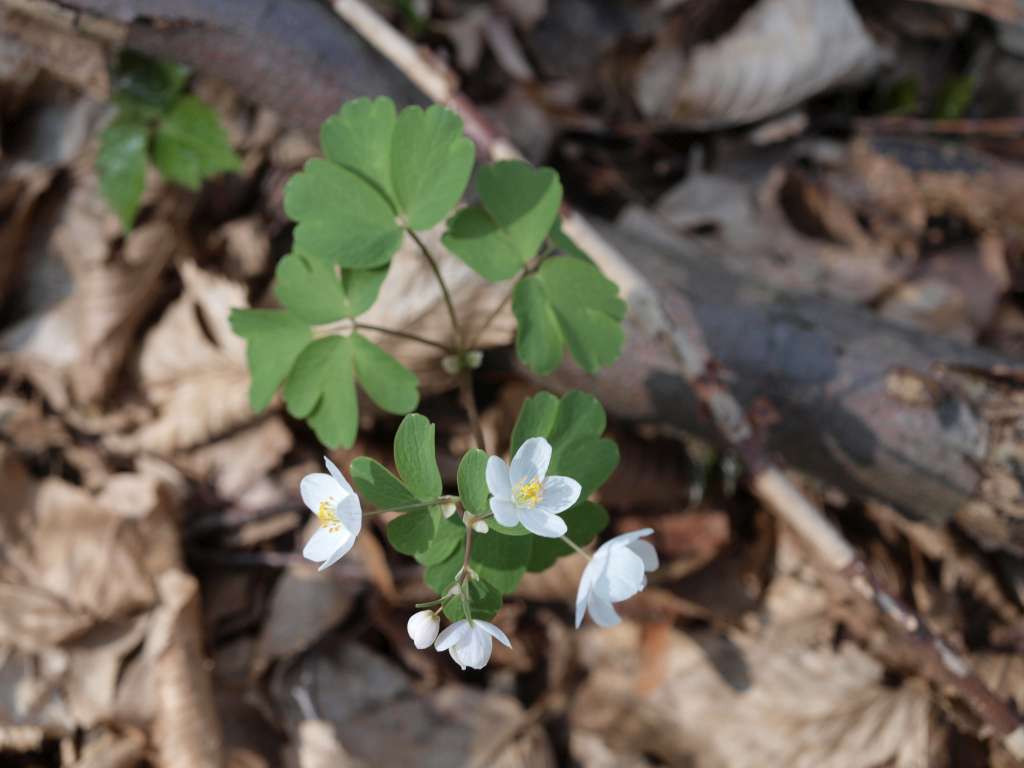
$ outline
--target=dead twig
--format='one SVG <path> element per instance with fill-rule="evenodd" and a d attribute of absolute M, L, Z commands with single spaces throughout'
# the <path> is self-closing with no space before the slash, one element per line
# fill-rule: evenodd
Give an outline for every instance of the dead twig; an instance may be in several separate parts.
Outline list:
<path fill-rule="evenodd" d="M 861 596 L 869 600 L 922 650 L 922 674 L 935 682 L 952 686 L 1018 759 L 1024 759 L 1024 725 L 1013 708 L 990 691 L 972 671 L 964 656 L 929 630 L 919 616 L 882 589 L 844 536 L 769 457 L 742 407 L 718 375 L 714 360 L 701 339 L 689 336 L 673 318 L 692 314 L 684 301 L 676 296 L 676 306 L 669 307 L 650 283 L 578 213 L 565 206 L 563 210 L 563 228 L 621 288 L 639 331 L 664 343 L 672 353 L 677 366 L 710 415 L 723 438 L 736 450 L 747 466 L 751 489 L 771 511 L 790 524 L 828 566 L 845 576 Z M 359 0 L 331 0 L 332 9 L 434 101 L 449 106 L 463 118 L 467 133 L 490 159 L 522 159 L 522 155 L 483 116 L 458 88 L 458 78 L 443 61 L 410 42 L 372 9 Z M 947 4 L 1010 20 L 1018 17 L 1012 2 L 973 0 L 948 0 Z"/>
<path fill-rule="evenodd" d="M 887 116 L 881 117 L 856 119 L 855 126 L 862 132 L 876 134 L 904 134 L 994 138 L 995 139 L 1018 139 L 1024 137 L 1024 117 L 937 119 L 930 119 L 899 116 Z"/>

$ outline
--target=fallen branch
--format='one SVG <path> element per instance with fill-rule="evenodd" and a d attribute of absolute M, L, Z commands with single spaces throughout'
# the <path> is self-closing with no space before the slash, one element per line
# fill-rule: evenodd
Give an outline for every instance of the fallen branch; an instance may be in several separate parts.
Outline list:
<path fill-rule="evenodd" d="M 1014 710 L 991 692 L 971 670 L 967 660 L 940 637 L 931 632 L 915 613 L 883 590 L 842 534 L 769 457 L 743 408 L 727 387 L 711 354 L 698 336 L 687 332 L 695 323 L 675 324 L 657 291 L 627 260 L 579 214 L 567 208 L 563 212 L 563 228 L 620 287 L 630 307 L 634 323 L 644 333 L 659 340 L 672 352 L 677 367 L 709 414 L 722 437 L 735 449 L 747 467 L 751 489 L 769 509 L 791 525 L 827 566 L 844 575 L 858 593 L 870 601 L 920 648 L 925 661 L 921 672 L 934 681 L 951 685 L 976 713 L 999 736 L 1013 756 L 1024 760 L 1024 725 Z M 333 9 L 436 102 L 457 110 L 480 149 L 492 159 L 522 158 L 516 148 L 493 128 L 458 89 L 456 76 L 441 60 L 416 48 L 360 0 L 331 0 Z M 674 314 L 690 313 L 681 296 L 675 294 Z"/>

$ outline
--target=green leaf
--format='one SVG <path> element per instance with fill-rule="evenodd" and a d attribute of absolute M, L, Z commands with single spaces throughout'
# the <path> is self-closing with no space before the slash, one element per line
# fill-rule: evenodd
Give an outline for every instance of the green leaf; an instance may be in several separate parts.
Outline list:
<path fill-rule="evenodd" d="M 293 234 L 296 248 L 325 262 L 351 268 L 366 269 L 386 265 L 401 244 L 404 233 L 397 223 L 391 206 L 375 187 L 354 172 L 327 160 L 315 158 L 308 161 L 301 172 L 293 176 L 285 188 L 284 205 L 286 213 L 297 225 Z"/>
<path fill-rule="evenodd" d="M 208 106 L 194 96 L 185 95 L 181 97 L 159 122 L 153 144 L 153 161 L 164 177 L 195 191 L 204 179 L 222 172 L 237 171 L 241 165 L 215 112 Z"/>
<path fill-rule="evenodd" d="M 234 309 L 229 317 L 233 331 L 247 340 L 247 356 L 251 376 L 250 401 L 252 409 L 257 412 L 262 411 L 270 402 L 276 390 L 289 374 L 296 360 L 312 339 L 308 325 L 287 311 L 258 309 L 254 310 L 244 310 Z"/>
<path fill-rule="evenodd" d="M 442 494 L 442 482 L 435 455 L 435 426 L 425 417 L 419 414 L 410 414 L 403 419 L 396 433 L 394 444 L 394 453 L 396 466 L 402 479 L 408 488 L 421 500 L 432 501 Z"/>
<path fill-rule="evenodd" d="M 522 280 L 514 287 L 512 309 L 517 320 L 516 347 L 517 356 L 531 369 L 545 375 L 554 371 L 562 363 L 564 339 L 558 319 L 546 295 L 540 277 L 533 275 Z"/>
<path fill-rule="evenodd" d="M 489 534 L 474 536 L 470 564 L 474 571 L 485 581 L 504 594 L 514 591 L 526 569 L 531 557 L 533 542 L 540 537 L 532 536 L 522 536 L 512 537 Z"/>
<path fill-rule="evenodd" d="M 346 316 L 348 300 L 333 266 L 317 259 L 298 254 L 289 254 L 280 260 L 276 268 L 274 292 L 280 302 L 296 315 L 311 324 L 329 323 Z"/>
<path fill-rule="evenodd" d="M 560 406 L 560 399 L 549 392 L 543 391 L 527 399 L 523 404 L 512 432 L 510 448 L 510 452 L 513 456 L 525 441 L 531 437 L 540 436 L 548 437 L 554 425 Z"/>
<path fill-rule="evenodd" d="M 461 567 L 464 559 L 464 545 L 457 547 L 441 562 L 426 568 L 424 572 L 424 580 L 428 587 L 438 594 L 444 594 L 453 583 L 456 575 Z"/>
<path fill-rule="evenodd" d="M 375 460 L 367 457 L 358 457 L 351 462 L 350 469 L 353 484 L 360 496 L 378 508 L 389 510 L 407 508 L 419 502 L 402 482 L 385 467 Z"/>
<path fill-rule="evenodd" d="M 119 55 L 113 71 L 111 87 L 115 102 L 122 105 L 126 102 L 133 107 L 147 108 L 154 113 L 165 111 L 173 104 L 185 87 L 190 73 L 189 69 L 181 64 L 157 60 L 131 50 L 123 50 Z"/>
<path fill-rule="evenodd" d="M 490 510 L 488 502 L 489 492 L 486 482 L 486 466 L 488 458 L 486 453 L 481 449 L 473 448 L 464 455 L 458 468 L 457 479 L 459 493 L 463 506 L 471 512 L 478 515 L 488 514 Z"/>
<path fill-rule="evenodd" d="M 599 437 L 604 433 L 607 423 L 606 413 L 598 400 L 590 394 L 576 389 L 565 394 L 558 403 L 557 414 L 546 435 L 551 444 L 562 446 L 582 437 Z"/>
<path fill-rule="evenodd" d="M 548 235 L 548 236 L 554 246 L 565 255 L 581 259 L 590 262 L 590 258 L 562 229 L 560 217 L 556 219 Z"/>
<path fill-rule="evenodd" d="M 345 317 L 355 317 L 370 308 L 375 300 L 388 270 L 387 266 L 366 270 L 341 269 L 320 259 L 299 253 L 293 253 L 284 257 L 278 264 L 275 274 L 275 294 L 280 302 L 305 320 L 313 324 L 329 323 Z"/>
<path fill-rule="evenodd" d="M 407 107 L 399 114 L 394 129 L 391 154 L 391 181 L 399 209 L 409 226 L 415 230 L 429 229 L 441 221 L 462 197 L 472 171 L 475 157 L 474 144 L 463 135 L 462 120 L 450 110 L 434 105 L 425 110 L 415 106 Z"/>
<path fill-rule="evenodd" d="M 482 580 L 469 582 L 469 593 L 471 601 L 471 613 L 473 618 L 486 621 L 492 619 L 498 612 L 502 606 L 502 595 L 495 587 Z M 462 601 L 457 598 L 446 603 L 444 612 L 449 621 L 457 621 L 465 617 Z"/>
<path fill-rule="evenodd" d="M 398 414 L 408 413 L 416 408 L 419 401 L 418 380 L 415 375 L 382 349 L 354 331 L 350 338 L 353 348 L 356 373 L 362 387 L 373 402 L 382 409 L 388 412 Z"/>
<path fill-rule="evenodd" d="M 358 426 L 358 409 L 354 378 L 352 346 L 348 337 L 331 336 L 314 341 L 303 350 L 285 384 L 284 395 L 288 413 L 297 418 L 305 418 L 321 442 L 328 447 L 351 447 L 355 440 Z"/>
<path fill-rule="evenodd" d="M 564 256 L 545 260 L 537 274 L 524 279 L 517 285 L 513 300 L 513 311 L 519 323 L 516 342 L 517 353 L 526 364 L 540 374 L 550 374 L 560 363 L 562 344 L 567 344 L 575 360 L 587 372 L 592 373 L 614 361 L 620 354 L 624 338 L 621 322 L 625 315 L 626 305 L 618 296 L 618 286 L 605 278 L 595 266 L 578 258 Z"/>
<path fill-rule="evenodd" d="M 393 520 L 387 525 L 386 534 L 389 543 L 399 552 L 409 555 L 416 555 L 427 551 L 435 534 L 436 522 L 434 518 L 427 509 L 412 512 L 408 512 Z"/>
<path fill-rule="evenodd" d="M 557 218 L 562 196 L 562 188 L 556 172 L 549 168 L 534 168 L 523 161 L 502 161 L 480 169 L 476 183 L 482 204 L 464 209 L 453 218 L 443 239 L 444 245 L 489 281 L 499 281 L 512 277 L 535 256 Z"/>
<path fill-rule="evenodd" d="M 437 507 L 430 509 L 437 523 L 434 536 L 426 550 L 416 555 L 417 561 L 426 566 L 436 565 L 445 561 L 464 538 L 465 534 L 465 528 L 456 515 L 446 519 L 442 517 Z"/>
<path fill-rule="evenodd" d="M 586 546 L 601 531 L 607 526 L 609 519 L 607 511 L 598 504 L 587 501 L 563 513 L 562 518 L 568 526 L 567 536 L 580 547 Z M 544 571 L 552 565 L 558 558 L 572 553 L 573 549 L 559 539 L 533 537 L 533 544 L 527 570 L 534 572 Z"/>
<path fill-rule="evenodd" d="M 397 117 L 394 103 L 390 98 L 382 97 L 377 99 L 359 98 L 345 103 L 337 113 L 323 123 L 320 133 L 321 148 L 326 158 L 355 173 L 377 188 L 382 197 L 389 201 L 395 201 L 391 183 L 391 162 L 392 140 Z"/>
<path fill-rule="evenodd" d="M 135 219 L 144 187 L 148 131 L 145 124 L 118 120 L 105 129 L 100 138 L 101 144 L 96 163 L 102 194 L 120 218 L 125 231 L 131 230 Z"/>
<path fill-rule="evenodd" d="M 567 475 L 577 480 L 582 486 L 580 498 L 586 499 L 608 480 L 618 465 L 620 457 L 617 445 L 607 438 L 589 438 L 580 439 L 561 446 L 557 458 L 553 458 L 549 470 L 551 475 Z"/>

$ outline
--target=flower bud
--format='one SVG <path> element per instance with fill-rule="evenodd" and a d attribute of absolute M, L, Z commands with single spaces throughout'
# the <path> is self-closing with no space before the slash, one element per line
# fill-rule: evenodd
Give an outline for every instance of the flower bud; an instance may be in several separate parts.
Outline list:
<path fill-rule="evenodd" d="M 414 614 L 407 621 L 407 631 L 416 648 L 421 650 L 430 647 L 438 635 L 440 624 L 439 618 L 433 611 L 424 609 Z"/>
<path fill-rule="evenodd" d="M 446 373 L 453 376 L 458 374 L 461 368 L 461 362 L 458 355 L 452 354 L 442 358 L 441 363 L 442 370 Z"/>
<path fill-rule="evenodd" d="M 467 367 L 474 370 L 480 368 L 483 358 L 483 352 L 480 350 L 470 350 L 465 353 L 464 357 Z"/>
<path fill-rule="evenodd" d="M 447 519 L 453 516 L 457 510 L 456 504 L 452 502 L 445 502 L 438 505 L 438 506 L 444 518 Z"/>
<path fill-rule="evenodd" d="M 485 520 L 477 520 L 472 523 L 472 529 L 477 533 L 481 534 L 485 534 L 489 531 L 489 527 Z"/>

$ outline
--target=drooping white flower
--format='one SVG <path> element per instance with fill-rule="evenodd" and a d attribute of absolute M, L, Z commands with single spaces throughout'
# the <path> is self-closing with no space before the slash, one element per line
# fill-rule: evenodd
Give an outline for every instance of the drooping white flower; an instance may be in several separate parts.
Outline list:
<path fill-rule="evenodd" d="M 525 441 L 514 456 L 510 466 L 500 457 L 490 456 L 486 468 L 486 482 L 491 493 L 490 508 L 499 524 L 511 527 L 521 522 L 527 530 L 541 537 L 558 538 L 567 532 L 567 525 L 558 515 L 573 506 L 580 497 L 581 485 L 573 478 L 558 476 L 546 477 L 552 454 L 551 444 L 544 437 L 534 437 Z"/>
<path fill-rule="evenodd" d="M 627 600 L 646 587 L 646 572 L 655 570 L 658 566 L 658 556 L 652 544 L 640 538 L 654 534 L 653 528 L 645 528 L 614 537 L 599 547 L 583 572 L 576 599 L 575 623 L 577 628 L 581 625 L 585 612 L 589 612 L 595 623 L 605 628 L 617 624 L 621 620 L 611 604 Z"/>
<path fill-rule="evenodd" d="M 426 609 L 413 614 L 407 622 L 407 631 L 416 648 L 421 650 L 427 648 L 433 644 L 438 635 L 440 624 L 440 619 L 434 611 Z"/>
<path fill-rule="evenodd" d="M 481 670 L 489 661 L 492 650 L 492 638 L 495 638 L 505 646 L 511 648 L 511 644 L 505 633 L 496 626 L 486 621 L 475 619 L 470 622 L 464 618 L 447 627 L 437 638 L 434 646 L 439 653 L 447 649 L 452 659 L 464 670 L 468 667 Z"/>
<path fill-rule="evenodd" d="M 303 557 L 321 564 L 318 570 L 322 571 L 335 563 L 351 550 L 361 529 L 362 521 L 362 512 L 359 498 L 336 465 L 325 457 L 325 463 L 329 474 L 317 473 L 307 475 L 300 481 L 300 493 L 303 501 L 319 520 L 321 527 L 304 546 Z"/>

